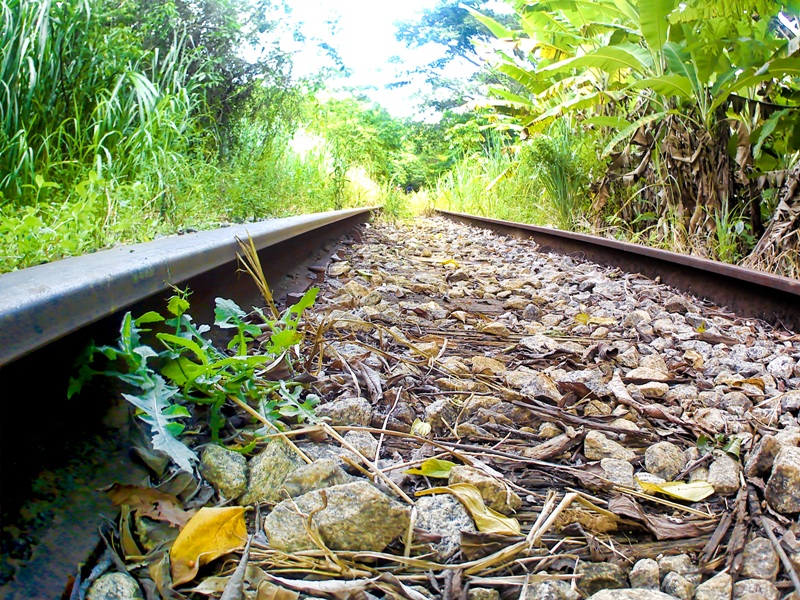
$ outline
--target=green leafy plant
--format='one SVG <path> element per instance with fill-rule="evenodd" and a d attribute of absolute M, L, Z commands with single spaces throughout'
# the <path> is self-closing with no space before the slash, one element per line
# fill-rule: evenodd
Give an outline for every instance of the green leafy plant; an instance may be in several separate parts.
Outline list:
<path fill-rule="evenodd" d="M 716 449 L 720 449 L 727 453 L 739 458 L 741 451 L 741 438 L 732 436 L 727 436 L 724 434 L 717 434 L 713 439 L 703 434 L 698 437 L 697 446 L 701 453 L 706 454 Z"/>
<path fill-rule="evenodd" d="M 216 443 L 227 421 L 223 409 L 229 402 L 257 406 L 262 416 L 276 428 L 281 428 L 280 419 L 290 419 L 302 422 L 315 422 L 314 408 L 320 398 L 306 392 L 298 382 L 283 380 L 273 381 L 268 378 L 271 372 L 285 367 L 292 373 L 293 364 L 289 354 L 303 339 L 300 323 L 303 312 L 314 303 L 319 289 L 313 287 L 296 303 L 275 318 L 267 317 L 260 309 L 254 312 L 263 322 L 263 326 L 249 322 L 247 313 L 231 300 L 216 298 L 215 323 L 218 328 L 236 330 L 225 350 L 218 348 L 203 335 L 211 329 L 206 325 L 196 325 L 189 313 L 188 291 L 178 291 L 167 303 L 168 317 L 152 310 L 134 319 L 130 313 L 125 314 L 116 346 L 90 346 L 81 359 L 78 375 L 70 381 L 68 397 L 73 397 L 90 378 L 101 375 L 117 378 L 132 389 L 122 396 L 135 407 L 137 416 L 151 428 L 153 447 L 168 455 L 181 469 L 191 471 L 195 453 L 180 438 L 186 426 L 178 420 L 193 416 L 189 409 L 194 405 L 206 405 L 211 439 Z M 111 363 L 106 370 L 96 370 L 91 365 L 99 353 Z M 145 326 L 161 323 L 170 330 L 155 332 Z M 152 338 L 153 346 L 145 342 L 144 337 Z"/>

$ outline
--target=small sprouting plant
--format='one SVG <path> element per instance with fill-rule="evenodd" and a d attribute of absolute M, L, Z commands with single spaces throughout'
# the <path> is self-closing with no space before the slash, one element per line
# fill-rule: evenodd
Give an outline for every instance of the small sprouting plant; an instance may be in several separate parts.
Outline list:
<path fill-rule="evenodd" d="M 215 327 L 236 330 L 225 351 L 216 347 L 203 335 L 211 329 L 208 325 L 196 325 L 189 313 L 188 291 L 178 291 L 167 302 L 168 317 L 152 310 L 135 319 L 129 312 L 124 317 L 116 346 L 89 346 L 81 359 L 78 375 L 70 381 L 68 397 L 72 397 L 90 379 L 98 375 L 114 377 L 129 385 L 132 392 L 122 396 L 135 407 L 137 416 L 151 428 L 153 448 L 165 452 L 182 470 L 191 471 L 197 456 L 180 438 L 186 426 L 179 420 L 192 416 L 189 407 L 199 404 L 208 406 L 208 424 L 213 442 L 219 441 L 219 434 L 227 422 L 222 408 L 230 401 L 255 407 L 264 419 L 280 428 L 279 419 L 315 422 L 314 408 L 320 399 L 312 394 L 305 394 L 301 385 L 293 381 L 271 381 L 265 377 L 278 366 L 292 368 L 291 353 L 304 338 L 299 328 L 303 311 L 314 303 L 319 289 L 312 288 L 295 304 L 272 319 L 259 310 L 254 311 L 264 325 L 253 324 L 247 320 L 248 315 L 232 300 L 216 298 Z M 110 367 L 102 372 L 91 366 L 99 353 L 110 362 Z M 169 330 L 155 333 L 147 325 L 158 323 Z"/>
<path fill-rule="evenodd" d="M 741 438 L 732 436 L 727 436 L 724 434 L 718 434 L 712 438 L 702 434 L 698 437 L 697 446 L 702 454 L 707 454 L 716 449 L 720 449 L 727 453 L 739 458 L 741 451 Z"/>

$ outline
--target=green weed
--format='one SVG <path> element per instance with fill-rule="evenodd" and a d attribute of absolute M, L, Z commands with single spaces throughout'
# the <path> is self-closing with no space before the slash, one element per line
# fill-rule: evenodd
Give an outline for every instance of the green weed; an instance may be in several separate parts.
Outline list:
<path fill-rule="evenodd" d="M 181 420 L 193 416 L 189 409 L 199 405 L 206 406 L 211 440 L 218 443 L 226 420 L 223 409 L 230 400 L 255 406 L 262 417 L 279 428 L 281 419 L 315 423 L 314 406 L 320 401 L 317 396 L 305 393 L 300 384 L 292 381 L 268 379 L 269 373 L 279 367 L 286 367 L 292 372 L 291 352 L 303 339 L 300 323 L 304 311 L 314 303 L 318 289 L 313 287 L 295 304 L 279 315 L 269 317 L 257 309 L 253 312 L 261 321 L 260 325 L 249 322 L 247 313 L 231 300 L 216 298 L 215 326 L 233 333 L 226 349 L 217 348 L 203 335 L 211 329 L 206 325 L 196 325 L 189 313 L 188 291 L 175 293 L 167 303 L 167 317 L 153 310 L 134 319 L 129 312 L 124 317 L 116 346 L 90 346 L 82 357 L 77 376 L 70 381 L 68 398 L 78 393 L 86 382 L 99 374 L 125 382 L 132 392 L 122 395 L 135 407 L 137 416 L 151 428 L 153 448 L 164 452 L 183 470 L 191 471 L 196 458 L 194 452 L 180 439 L 185 427 Z M 109 362 L 108 367 L 100 372 L 93 367 L 93 362 L 100 354 Z M 156 332 L 146 326 L 156 324 L 168 330 Z"/>

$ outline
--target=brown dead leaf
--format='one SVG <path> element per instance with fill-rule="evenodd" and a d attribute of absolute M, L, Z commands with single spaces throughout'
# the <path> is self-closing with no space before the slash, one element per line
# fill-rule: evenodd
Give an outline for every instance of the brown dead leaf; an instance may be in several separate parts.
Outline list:
<path fill-rule="evenodd" d="M 659 540 L 682 539 L 697 537 L 708 533 L 714 526 L 713 521 L 692 522 L 679 519 L 646 514 L 635 500 L 623 495 L 614 497 L 609 501 L 608 510 L 620 516 L 629 518 L 640 522 Z"/>
<path fill-rule="evenodd" d="M 576 507 L 563 510 L 558 516 L 555 522 L 555 526 L 559 531 L 574 523 L 580 524 L 583 529 L 596 533 L 608 533 L 616 531 L 618 527 L 618 520 L 614 515 L 603 514 L 581 507 Z"/>
<path fill-rule="evenodd" d="M 170 551 L 172 578 L 175 586 L 192 580 L 197 574 L 199 567 L 227 553 L 244 545 L 247 535 L 244 517 L 245 507 L 204 507 L 188 522 L 175 541 Z"/>
<path fill-rule="evenodd" d="M 462 531 L 460 547 L 466 558 L 471 561 L 490 555 L 518 542 L 522 541 L 525 537 L 519 536 L 517 537 L 494 533 Z"/>
<path fill-rule="evenodd" d="M 153 488 L 120 484 L 116 483 L 105 490 L 115 505 L 127 506 L 139 516 L 146 516 L 155 520 L 166 522 L 175 527 L 182 527 L 194 516 L 195 511 L 185 511 L 182 507 L 181 503 L 176 496 L 159 491 Z"/>

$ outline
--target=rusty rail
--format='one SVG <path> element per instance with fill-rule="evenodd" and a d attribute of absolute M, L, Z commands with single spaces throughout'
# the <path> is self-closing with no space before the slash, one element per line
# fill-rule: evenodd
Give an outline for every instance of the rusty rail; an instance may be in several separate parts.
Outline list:
<path fill-rule="evenodd" d="M 616 267 L 628 273 L 638 273 L 704 299 L 718 306 L 728 308 L 741 316 L 761 319 L 775 326 L 782 326 L 793 331 L 800 329 L 800 281 L 701 258 L 595 236 L 447 211 L 437 211 L 440 215 L 458 222 L 490 229 L 506 235 L 531 238 L 541 247 L 541 251 L 575 256 L 601 264 Z"/>

